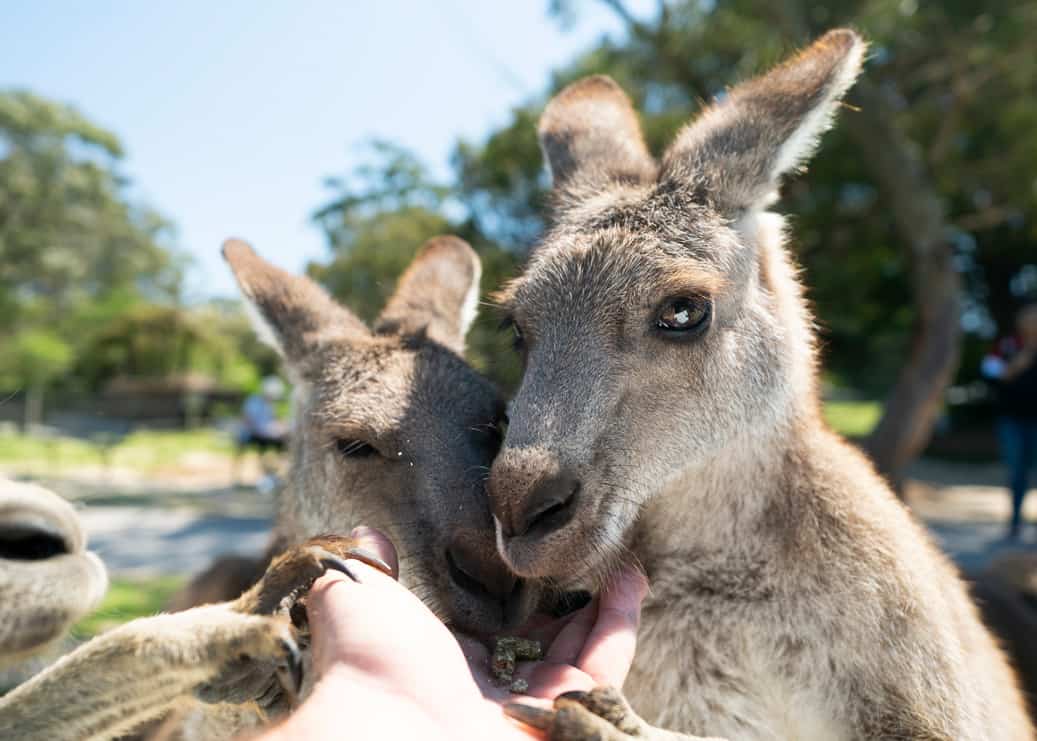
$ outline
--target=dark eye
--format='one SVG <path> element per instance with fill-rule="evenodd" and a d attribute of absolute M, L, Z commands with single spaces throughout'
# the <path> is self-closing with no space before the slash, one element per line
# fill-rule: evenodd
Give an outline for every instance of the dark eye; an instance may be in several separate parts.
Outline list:
<path fill-rule="evenodd" d="M 522 330 L 512 317 L 507 317 L 501 324 L 501 330 L 511 333 L 512 337 L 512 345 L 515 350 L 521 351 L 525 344 L 525 339 Z"/>
<path fill-rule="evenodd" d="M 501 413 L 494 424 L 492 430 L 492 434 L 496 442 L 498 448 L 502 445 L 507 433 L 508 426 L 510 421 L 508 415 L 505 413 Z"/>
<path fill-rule="evenodd" d="M 656 327 L 666 335 L 683 338 L 697 334 L 708 326 L 712 310 L 712 304 L 708 299 L 691 297 L 681 297 L 667 300 L 657 315 L 656 320 Z"/>
<path fill-rule="evenodd" d="M 365 458 L 378 455 L 377 450 L 371 445 L 360 440 L 342 439 L 336 440 L 336 447 L 338 451 L 343 457 L 352 458 Z"/>

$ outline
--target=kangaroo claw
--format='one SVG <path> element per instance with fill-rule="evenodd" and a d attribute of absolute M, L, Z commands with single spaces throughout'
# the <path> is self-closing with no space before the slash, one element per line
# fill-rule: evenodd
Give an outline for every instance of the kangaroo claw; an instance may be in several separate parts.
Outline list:
<path fill-rule="evenodd" d="M 302 654 L 297 643 L 292 638 L 286 638 L 281 642 L 286 654 L 286 659 L 284 663 L 277 666 L 276 673 L 278 681 L 293 706 L 295 705 L 302 687 L 303 679 L 303 663 Z"/>
<path fill-rule="evenodd" d="M 511 702 L 503 705 L 503 711 L 505 715 L 524 724 L 542 731 L 549 731 L 555 715 L 555 711 L 517 702 Z"/>

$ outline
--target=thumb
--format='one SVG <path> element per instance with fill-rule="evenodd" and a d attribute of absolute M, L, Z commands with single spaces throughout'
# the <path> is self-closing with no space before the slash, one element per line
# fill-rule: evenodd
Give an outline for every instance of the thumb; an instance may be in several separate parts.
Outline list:
<path fill-rule="evenodd" d="M 378 530 L 367 526 L 361 525 L 353 529 L 350 533 L 350 537 L 356 541 L 355 548 L 368 551 L 389 566 L 394 578 L 399 578 L 399 564 L 397 552 L 393 544 L 385 534 Z"/>

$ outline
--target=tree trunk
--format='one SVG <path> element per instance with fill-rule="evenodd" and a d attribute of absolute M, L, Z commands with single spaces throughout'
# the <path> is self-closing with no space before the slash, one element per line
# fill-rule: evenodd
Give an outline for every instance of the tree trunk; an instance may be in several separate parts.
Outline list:
<path fill-rule="evenodd" d="M 43 413 L 43 403 L 44 391 L 42 386 L 38 384 L 33 384 L 27 388 L 25 397 L 24 408 L 23 433 L 29 434 L 42 423 Z"/>
<path fill-rule="evenodd" d="M 906 467 L 927 445 L 942 406 L 944 392 L 957 370 L 960 353 L 960 277 L 954 266 L 950 232 L 944 213 L 942 199 L 929 179 L 919 152 L 897 127 L 885 99 L 867 79 L 861 79 L 851 94 L 851 103 L 860 109 L 842 117 L 842 122 L 860 150 L 863 159 L 882 192 L 882 199 L 905 245 L 909 248 L 912 264 L 915 319 L 909 354 L 896 383 L 886 401 L 880 421 L 863 445 L 878 469 L 899 491 Z"/>

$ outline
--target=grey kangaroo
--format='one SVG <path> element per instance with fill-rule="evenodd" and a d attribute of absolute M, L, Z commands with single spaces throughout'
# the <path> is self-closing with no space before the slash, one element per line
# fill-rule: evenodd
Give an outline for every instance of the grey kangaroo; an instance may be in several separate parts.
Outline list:
<path fill-rule="evenodd" d="M 488 484 L 500 553 L 519 576 L 566 587 L 600 584 L 617 562 L 636 558 L 652 581 L 626 694 L 648 726 L 613 688 L 558 698 L 553 711 L 515 708 L 512 713 L 545 729 L 550 739 L 721 738 L 730 741 L 879 739 L 1020 741 L 1034 738 L 1016 682 L 954 569 L 859 453 L 827 428 L 820 415 L 813 327 L 793 262 L 783 246 L 783 218 L 768 211 L 783 176 L 805 163 L 860 69 L 866 45 L 853 30 L 834 30 L 770 72 L 735 87 L 683 129 L 658 162 L 648 152 L 629 98 L 608 77 L 583 78 L 554 97 L 539 120 L 540 142 L 554 182 L 554 221 L 523 272 L 499 296 L 515 328 L 526 370 L 509 412 L 510 425 Z"/>
<path fill-rule="evenodd" d="M 293 465 L 276 524 L 278 554 L 257 584 L 238 598 L 173 613 L 134 621 L 94 639 L 0 700 L 0 737 L 78 741 L 116 738 L 166 716 L 166 722 L 154 733 L 161 738 L 223 739 L 287 711 L 310 686 L 305 669 L 306 630 L 292 607 L 324 569 L 347 557 L 366 558 L 350 539 L 321 535 L 347 532 L 362 523 L 384 530 L 400 549 L 400 581 L 417 592 L 438 616 L 462 630 L 493 633 L 505 623 L 508 602 L 522 602 L 520 583 L 497 556 L 483 484 L 500 441 L 496 421 L 503 408 L 495 388 L 462 360 L 465 335 L 475 313 L 481 267 L 475 252 L 459 238 L 441 237 L 429 241 L 416 256 L 375 325 L 371 329 L 309 279 L 287 274 L 258 257 L 246 243 L 230 240 L 223 250 L 266 338 L 280 350 L 296 385 Z"/>

